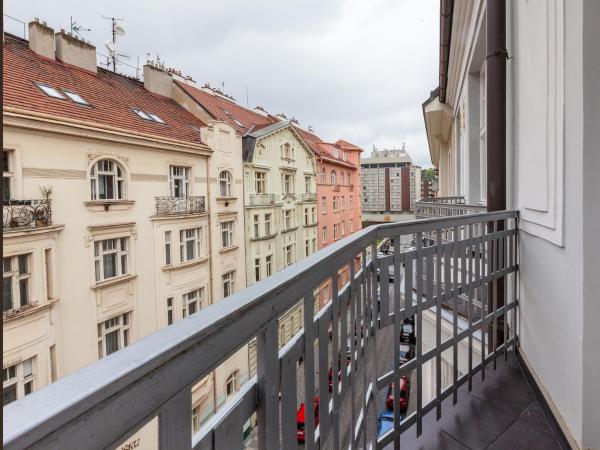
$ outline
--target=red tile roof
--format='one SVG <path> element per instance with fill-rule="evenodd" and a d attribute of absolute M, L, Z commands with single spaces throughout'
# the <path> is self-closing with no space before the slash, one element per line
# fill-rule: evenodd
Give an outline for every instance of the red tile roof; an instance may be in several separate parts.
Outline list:
<path fill-rule="evenodd" d="M 216 119 L 224 121 L 228 123 L 238 130 L 242 135 L 250 130 L 255 131 L 278 121 L 272 117 L 266 117 L 258 113 L 243 107 L 237 104 L 233 101 L 216 94 L 212 94 L 184 83 L 177 81 L 176 83 L 184 90 Z M 242 124 L 236 123 L 236 120 Z"/>
<path fill-rule="evenodd" d="M 27 41 L 6 33 L 3 48 L 3 90 L 4 100 L 3 107 L 12 107 L 90 123 L 92 125 L 110 126 L 124 131 L 181 141 L 193 144 L 202 144 L 198 127 L 205 126 L 202 122 L 173 100 L 150 92 L 145 89 L 142 82 L 99 68 L 97 75 L 81 69 L 39 56 L 29 49 Z M 63 89 L 75 92 L 88 102 L 90 106 L 80 105 L 70 100 L 54 99 L 43 92 L 33 83 L 44 83 L 56 89 Z M 162 124 L 140 118 L 132 109 L 135 108 L 158 115 L 166 124 Z"/>

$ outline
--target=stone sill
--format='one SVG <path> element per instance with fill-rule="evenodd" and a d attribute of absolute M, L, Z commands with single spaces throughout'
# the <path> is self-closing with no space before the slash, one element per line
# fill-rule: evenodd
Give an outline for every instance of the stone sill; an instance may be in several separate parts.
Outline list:
<path fill-rule="evenodd" d="M 95 290 L 123 283 L 125 283 L 137 278 L 137 275 L 126 275 L 122 276 L 113 278 L 99 282 L 92 286 L 91 285 L 91 289 Z"/>
<path fill-rule="evenodd" d="M 161 270 L 164 272 L 168 272 L 175 271 L 195 266 L 206 262 L 210 258 L 207 256 L 203 256 L 205 257 L 198 258 L 181 263 L 163 266 Z"/>
<path fill-rule="evenodd" d="M 222 254 L 230 252 L 235 250 L 239 248 L 238 247 L 237 245 L 232 245 L 234 246 L 231 246 L 219 249 L 219 253 Z"/>
<path fill-rule="evenodd" d="M 84 204 L 89 211 L 96 212 L 109 211 L 110 209 L 118 211 L 122 211 L 130 209 L 136 202 L 133 200 L 95 200 L 91 201 L 85 201 Z"/>
<path fill-rule="evenodd" d="M 261 236 L 255 237 L 257 236 L 250 237 L 250 241 L 259 241 L 271 239 L 275 237 L 276 237 L 277 233 L 272 233 L 272 234 Z"/>

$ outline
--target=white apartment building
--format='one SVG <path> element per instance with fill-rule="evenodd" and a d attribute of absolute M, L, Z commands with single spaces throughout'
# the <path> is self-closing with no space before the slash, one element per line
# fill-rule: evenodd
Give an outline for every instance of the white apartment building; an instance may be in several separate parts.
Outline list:
<path fill-rule="evenodd" d="M 4 38 L 3 258 L 3 335 L 4 403 L 11 402 L 196 312 L 245 287 L 242 164 L 239 154 L 241 135 L 229 124 L 218 121 L 203 122 L 169 97 L 155 94 L 150 75 L 146 84 L 97 67 L 94 45 L 35 21 L 29 24 L 29 41 L 6 34 Z M 193 425 L 194 429 L 240 387 L 248 375 L 248 352 L 243 348 L 192 389 Z"/>
<path fill-rule="evenodd" d="M 420 198 L 421 174 L 421 168 L 413 165 L 411 157 L 404 148 L 392 150 L 373 150 L 369 158 L 361 158 L 361 165 L 362 207 L 363 211 L 375 213 L 396 212 L 415 212 L 415 201 Z"/>

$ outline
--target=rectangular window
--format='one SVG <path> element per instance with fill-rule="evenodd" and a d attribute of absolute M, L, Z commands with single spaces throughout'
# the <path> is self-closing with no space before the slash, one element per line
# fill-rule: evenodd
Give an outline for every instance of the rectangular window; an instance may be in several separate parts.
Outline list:
<path fill-rule="evenodd" d="M 304 208 L 304 225 L 307 226 L 308 226 L 310 222 L 309 209 L 310 208 Z"/>
<path fill-rule="evenodd" d="M 172 258 L 171 249 L 171 238 L 172 234 L 171 231 L 166 231 L 165 234 L 165 264 L 167 265 L 171 265 Z"/>
<path fill-rule="evenodd" d="M 326 214 L 326 209 L 327 201 L 326 197 L 322 197 L 321 202 L 322 214 Z"/>
<path fill-rule="evenodd" d="M 307 193 L 311 193 L 311 177 L 305 177 L 305 192 Z"/>
<path fill-rule="evenodd" d="M 353 219 L 350 219 L 350 232 L 351 234 L 354 230 L 353 221 Z"/>
<path fill-rule="evenodd" d="M 123 276 L 128 274 L 128 256 L 129 238 L 116 238 L 97 241 L 94 242 L 95 268 L 96 281 L 99 282 L 116 277 Z"/>
<path fill-rule="evenodd" d="M 342 221 L 341 224 L 341 235 L 343 236 L 345 233 L 345 221 Z"/>
<path fill-rule="evenodd" d="M 13 176 L 14 178 L 12 159 L 13 154 L 11 151 L 3 150 L 3 198 L 2 196 L 3 201 L 8 201 L 12 199 L 12 195 L 11 194 L 12 190 Z"/>
<path fill-rule="evenodd" d="M 261 271 L 260 262 L 260 258 L 255 258 L 255 281 L 260 281 L 261 277 Z"/>
<path fill-rule="evenodd" d="M 340 210 L 344 210 L 345 197 L 343 196 L 341 196 L 340 199 Z"/>
<path fill-rule="evenodd" d="M 294 244 L 290 244 L 290 245 L 285 246 L 284 251 L 285 253 L 286 267 L 289 266 L 294 263 L 294 259 L 293 257 L 294 249 L 293 251 Z"/>
<path fill-rule="evenodd" d="M 293 185 L 293 174 L 289 174 L 285 173 L 287 174 L 283 174 L 282 178 L 283 182 L 283 193 L 286 194 L 290 194 L 294 192 Z"/>
<path fill-rule="evenodd" d="M 225 222 L 221 222 L 221 230 L 222 244 L 222 248 L 229 247 L 233 245 L 233 221 L 229 221 Z"/>
<path fill-rule="evenodd" d="M 327 242 L 327 227 L 323 227 L 322 230 L 322 244 L 326 244 Z"/>
<path fill-rule="evenodd" d="M 311 222 L 312 224 L 316 224 L 316 207 L 312 207 L 311 210 Z"/>
<path fill-rule="evenodd" d="M 255 172 L 255 190 L 257 194 L 262 194 L 266 193 L 266 173 L 264 172 Z"/>
<path fill-rule="evenodd" d="M 191 315 L 197 312 L 203 308 L 204 297 L 206 288 L 202 287 L 182 295 L 182 317 L 186 317 Z"/>
<path fill-rule="evenodd" d="M 190 168 L 181 166 L 170 166 L 170 188 L 171 196 L 176 197 L 187 197 L 190 193 L 189 187 L 190 173 Z"/>
<path fill-rule="evenodd" d="M 268 255 L 265 259 L 266 269 L 266 275 L 267 277 L 271 276 L 272 272 L 272 255 Z"/>
<path fill-rule="evenodd" d="M 29 268 L 29 262 L 30 254 L 24 254 L 16 256 L 8 257 L 3 258 L 3 312 L 16 311 L 30 304 L 30 292 L 29 294 L 31 274 Z"/>
<path fill-rule="evenodd" d="M 200 429 L 201 424 L 200 421 L 200 405 L 196 405 L 192 410 L 192 418 L 193 434 L 197 433 Z"/>
<path fill-rule="evenodd" d="M 202 256 L 202 228 L 192 228 L 188 229 L 180 230 L 180 262 L 184 262 L 196 259 Z"/>
<path fill-rule="evenodd" d="M 333 210 L 334 212 L 338 210 L 338 201 L 337 196 L 333 196 L 333 202 L 332 200 L 333 206 Z"/>
<path fill-rule="evenodd" d="M 259 225 L 260 227 L 259 218 L 260 217 L 258 214 L 254 214 L 253 217 L 253 225 L 254 237 L 258 238 L 259 236 L 260 238 L 260 234 Z"/>
<path fill-rule="evenodd" d="M 317 248 L 317 245 L 316 238 L 312 238 L 312 251 L 313 253 L 316 252 Z"/>
<path fill-rule="evenodd" d="M 334 224 L 333 227 L 333 239 L 335 240 L 339 239 L 339 224 Z"/>
<path fill-rule="evenodd" d="M 102 322 L 97 325 L 98 337 L 98 350 L 99 358 L 102 358 L 123 348 L 129 345 L 130 339 L 131 311 L 122 315 L 111 318 Z"/>
<path fill-rule="evenodd" d="M 284 228 L 285 230 L 290 229 L 294 226 L 293 214 L 293 210 L 285 210 L 284 212 L 283 210 Z"/>
<path fill-rule="evenodd" d="M 222 276 L 223 286 L 223 298 L 225 298 L 234 293 L 234 279 L 235 271 L 231 271 L 226 273 Z"/>
<path fill-rule="evenodd" d="M 352 193 L 349 197 L 349 208 L 352 209 L 353 209 L 353 197 Z"/>
<path fill-rule="evenodd" d="M 3 406 L 4 406 L 25 396 L 33 392 L 34 386 L 34 373 L 35 357 L 33 357 L 16 364 L 3 368 Z"/>
<path fill-rule="evenodd" d="M 272 216 L 269 212 L 268 214 L 265 214 L 264 218 L 265 222 L 264 224 L 265 232 L 265 236 L 267 236 L 271 235 L 271 218 Z"/>
<path fill-rule="evenodd" d="M 174 320 L 173 313 L 173 300 L 175 300 L 171 297 L 169 298 L 167 298 L 167 321 L 168 325 L 171 325 L 172 324 Z"/>
<path fill-rule="evenodd" d="M 310 254 L 310 241 L 311 240 L 307 239 L 305 241 L 305 256 L 309 256 Z"/>

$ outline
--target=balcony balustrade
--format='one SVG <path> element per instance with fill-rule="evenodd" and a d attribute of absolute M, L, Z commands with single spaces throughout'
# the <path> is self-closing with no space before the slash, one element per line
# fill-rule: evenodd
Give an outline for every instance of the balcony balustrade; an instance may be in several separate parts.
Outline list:
<path fill-rule="evenodd" d="M 317 194 L 315 193 L 302 193 L 301 196 L 301 201 L 306 202 L 316 202 L 317 198 Z"/>
<path fill-rule="evenodd" d="M 423 419 L 427 413 L 448 414 L 441 402 L 450 398 L 457 403 L 459 386 L 470 386 L 477 373 L 488 374 L 496 367 L 496 359 L 516 349 L 517 304 L 516 300 L 517 254 L 517 212 L 509 211 L 370 226 L 342 239 L 279 272 L 191 316 L 153 334 L 4 408 L 4 448 L 114 448 L 150 421 L 158 416 L 158 446 L 162 449 L 243 449 L 243 425 L 256 411 L 258 422 L 256 431 L 259 449 L 297 449 L 297 392 L 301 392 L 306 411 L 314 411 L 315 394 L 319 396 L 318 413 L 305 415 L 305 448 L 314 449 L 331 440 L 336 448 L 365 448 L 382 449 L 393 442 L 396 449 L 410 426 L 420 436 L 431 425 Z M 255 337 L 257 349 L 257 373 L 194 435 L 191 431 L 191 387 Z M 403 415 L 395 406 L 391 429 L 379 434 L 376 426 L 383 393 L 392 382 L 397 386 L 404 375 L 414 378 L 412 390 L 416 390 L 414 408 Z M 278 346 L 278 319 L 301 300 L 303 304 L 303 329 L 279 350 Z M 414 321 L 416 334 L 414 357 L 401 364 L 399 344 L 406 318 Z M 400 242 L 413 238 L 416 246 L 390 255 L 377 254 L 376 243 L 388 237 Z M 331 300 L 315 313 L 314 291 L 329 279 L 331 283 Z M 442 361 L 450 352 L 454 357 L 450 385 L 442 385 Z M 459 319 L 456 309 L 448 314 L 443 304 L 466 298 L 466 318 Z M 350 282 L 338 287 L 338 269 L 350 267 Z M 459 345 L 469 348 L 460 373 L 457 362 Z M 476 298 L 490 305 L 482 314 L 474 314 Z M 505 283 L 504 297 L 489 296 L 495 286 Z M 428 397 L 427 377 L 432 373 L 435 380 L 432 397 Z M 393 390 L 393 405 L 400 405 L 400 388 Z M 386 345 L 391 349 L 385 361 L 379 346 Z M 335 374 L 328 389 L 328 367 Z M 432 332 L 425 342 L 425 325 Z"/>
<path fill-rule="evenodd" d="M 191 196 L 183 197 L 165 196 L 155 197 L 156 216 L 202 213 L 206 211 L 206 200 L 205 196 Z"/>
<path fill-rule="evenodd" d="M 15 200 L 3 201 L 3 225 L 4 231 L 11 230 L 18 230 L 30 228 L 36 228 L 51 225 L 52 221 L 51 199 L 35 199 L 33 200 Z"/>
<path fill-rule="evenodd" d="M 434 197 L 432 198 L 422 198 L 415 203 L 415 215 L 417 219 L 436 217 L 446 217 L 477 213 L 481 213 L 486 211 L 486 207 L 482 205 L 469 205 L 465 203 L 464 197 Z"/>
<path fill-rule="evenodd" d="M 250 194 L 250 206 L 267 206 L 275 204 L 275 194 Z"/>

